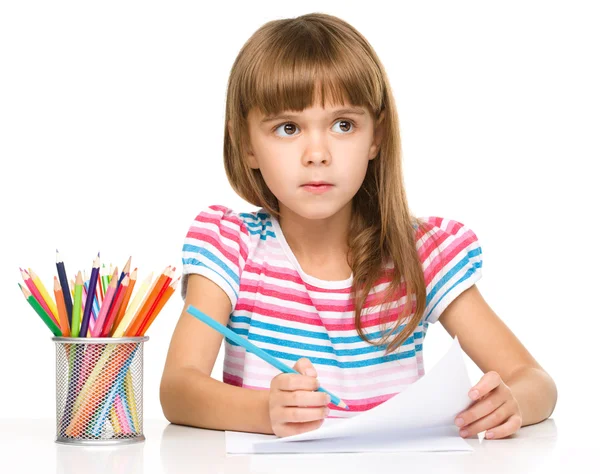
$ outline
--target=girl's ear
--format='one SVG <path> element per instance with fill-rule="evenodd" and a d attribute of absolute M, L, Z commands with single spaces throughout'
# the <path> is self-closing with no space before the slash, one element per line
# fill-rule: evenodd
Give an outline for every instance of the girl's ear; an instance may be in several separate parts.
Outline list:
<path fill-rule="evenodd" d="M 258 163 L 255 156 L 254 155 L 250 149 L 248 154 L 244 156 L 244 158 L 247 164 L 253 169 L 259 169 Z M 232 125 L 231 120 L 229 120 L 228 123 L 228 128 L 231 141 L 232 139 L 233 141 Z"/>
<path fill-rule="evenodd" d="M 384 128 L 382 124 L 385 116 L 385 110 L 381 111 L 376 123 L 375 127 L 373 144 L 371 146 L 369 152 L 369 160 L 374 159 L 378 154 L 381 143 L 383 136 L 383 128 Z"/>

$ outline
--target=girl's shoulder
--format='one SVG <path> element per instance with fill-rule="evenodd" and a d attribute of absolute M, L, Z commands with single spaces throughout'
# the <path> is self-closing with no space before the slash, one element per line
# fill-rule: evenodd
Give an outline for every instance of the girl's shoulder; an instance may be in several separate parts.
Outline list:
<path fill-rule="evenodd" d="M 238 211 L 226 206 L 219 204 L 211 204 L 201 209 L 194 219 L 190 227 L 190 232 L 194 228 L 204 228 L 219 231 L 221 235 L 225 237 L 246 236 L 252 241 L 254 236 L 259 236 L 265 233 L 272 228 L 271 216 L 262 208 L 252 211 Z"/>
<path fill-rule="evenodd" d="M 263 236 L 271 232 L 271 216 L 262 209 L 246 212 L 240 212 L 220 204 L 211 204 L 201 209 L 192 221 L 184 238 L 182 260 L 183 265 L 182 290 L 182 297 L 186 298 L 187 274 L 195 273 L 203 275 L 209 278 L 219 285 L 229 297 L 234 308 L 238 297 L 240 282 L 240 278 L 247 262 L 252 256 Z"/>
<path fill-rule="evenodd" d="M 424 320 L 430 323 L 436 322 L 444 310 L 456 296 L 482 278 L 482 252 L 479 240 L 472 228 L 461 221 L 447 217 L 433 216 L 418 217 L 413 224 L 418 253 L 422 264 L 427 290 L 427 305 Z"/>
<path fill-rule="evenodd" d="M 422 243 L 433 237 L 441 238 L 445 240 L 453 238 L 459 238 L 462 240 L 466 239 L 472 241 L 477 240 L 477 236 L 473 230 L 462 222 L 452 218 L 436 216 L 425 216 L 413 218 L 413 228 L 415 228 L 417 241 Z"/>

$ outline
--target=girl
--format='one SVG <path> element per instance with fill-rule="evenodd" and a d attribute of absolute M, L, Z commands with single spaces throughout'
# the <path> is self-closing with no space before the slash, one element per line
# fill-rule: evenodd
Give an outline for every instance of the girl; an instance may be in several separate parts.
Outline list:
<path fill-rule="evenodd" d="M 224 151 L 225 169 L 232 187 L 242 198 L 261 209 L 254 212 L 236 212 L 217 203 L 200 210 L 184 239 L 182 293 L 186 305 L 193 305 L 299 371 L 301 375 L 282 373 L 226 339 L 223 382 L 210 378 L 223 336 L 183 311 L 174 331 L 161 382 L 161 403 L 166 418 L 173 423 L 216 429 L 266 433 L 287 436 L 318 428 L 326 417 L 352 416 L 381 404 L 423 376 L 423 342 L 429 325 L 439 320 L 451 336 L 458 336 L 462 348 L 485 374 L 469 393 L 474 403 L 455 418 L 462 436 L 469 437 L 487 429 L 486 438 L 505 438 L 523 426 L 547 419 L 555 407 L 557 392 L 554 382 L 490 308 L 474 285 L 482 276 L 481 248 L 475 233 L 461 222 L 441 217 L 416 218 L 410 213 L 403 185 L 399 123 L 390 85 L 379 59 L 366 39 L 350 25 L 335 16 L 317 13 L 265 23 L 245 44 L 233 64 L 228 84 Z M 319 383 L 349 404 L 349 412 L 332 405 L 327 394 L 315 391 Z"/>

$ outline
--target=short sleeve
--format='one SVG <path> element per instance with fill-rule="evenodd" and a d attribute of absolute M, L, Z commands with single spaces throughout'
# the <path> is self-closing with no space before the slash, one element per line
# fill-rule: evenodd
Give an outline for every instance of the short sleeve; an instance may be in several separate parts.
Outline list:
<path fill-rule="evenodd" d="M 426 304 L 423 320 L 429 323 L 435 323 L 450 303 L 461 293 L 477 282 L 482 276 L 482 253 L 479 241 L 474 231 L 462 223 L 455 220 L 439 217 L 427 217 L 419 219 L 426 224 L 419 230 L 420 234 L 417 239 L 417 248 L 423 267 L 427 293 Z"/>
<path fill-rule="evenodd" d="M 211 205 L 198 214 L 193 221 L 185 237 L 183 246 L 182 259 L 183 266 L 181 291 L 182 297 L 186 298 L 188 274 L 200 274 L 215 282 L 229 297 L 233 311 L 237 302 L 240 285 L 240 280 L 248 255 L 249 234 L 245 224 L 241 217 L 227 207 L 218 205 Z"/>

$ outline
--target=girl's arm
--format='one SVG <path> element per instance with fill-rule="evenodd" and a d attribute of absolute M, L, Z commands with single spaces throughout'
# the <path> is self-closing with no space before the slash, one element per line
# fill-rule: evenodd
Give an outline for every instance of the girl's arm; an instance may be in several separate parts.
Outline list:
<path fill-rule="evenodd" d="M 209 279 L 201 275 L 191 274 L 188 278 L 188 284 L 184 309 L 174 331 L 167 356 L 160 387 L 160 399 L 164 415 L 171 423 L 221 430 L 243 431 L 273 434 L 269 412 L 269 390 L 254 390 L 233 386 L 214 379 L 210 377 L 223 337 L 216 331 L 196 319 L 184 310 L 189 303 L 226 326 L 231 310 L 231 304 L 229 298 L 221 288 Z"/>
<path fill-rule="evenodd" d="M 523 426 L 538 423 L 548 418 L 554 410 L 557 400 L 557 388 L 552 378 L 541 366 L 512 332 L 494 312 L 483 298 L 477 287 L 473 285 L 456 297 L 443 312 L 438 320 L 452 337 L 457 336 L 462 348 L 484 373 L 483 378 L 474 387 L 479 393 L 470 395 L 473 400 L 479 402 L 457 417 L 462 421 L 459 425 L 467 430 L 470 435 L 506 422 L 505 426 L 494 430 L 495 437 L 508 434 Z"/>

